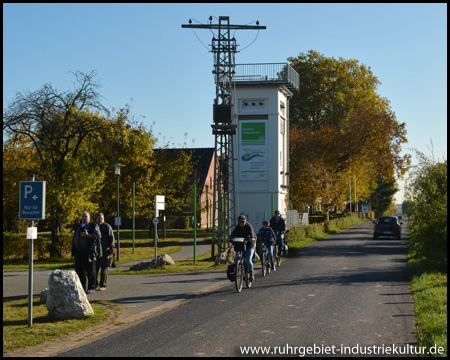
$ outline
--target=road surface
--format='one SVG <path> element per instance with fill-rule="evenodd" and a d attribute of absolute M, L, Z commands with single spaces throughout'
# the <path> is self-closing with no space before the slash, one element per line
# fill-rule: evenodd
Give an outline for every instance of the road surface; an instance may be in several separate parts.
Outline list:
<path fill-rule="evenodd" d="M 372 240 L 372 223 L 364 222 L 352 228 L 305 247 L 282 264 L 277 271 L 264 278 L 258 272 L 254 286 L 237 294 L 232 283 L 215 291 L 199 296 L 180 306 L 105 338 L 59 355 L 59 356 L 240 356 L 246 352 L 272 355 L 341 356 L 355 355 L 396 356 L 408 351 L 416 342 L 413 303 L 406 270 L 406 232 L 401 240 L 381 238 L 377 240 Z"/>

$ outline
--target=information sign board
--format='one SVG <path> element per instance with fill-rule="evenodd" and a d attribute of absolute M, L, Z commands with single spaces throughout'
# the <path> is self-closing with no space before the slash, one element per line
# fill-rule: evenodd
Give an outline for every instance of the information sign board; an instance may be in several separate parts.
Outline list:
<path fill-rule="evenodd" d="M 28 227 L 27 230 L 27 239 L 32 240 L 38 239 L 37 238 L 37 227 Z"/>

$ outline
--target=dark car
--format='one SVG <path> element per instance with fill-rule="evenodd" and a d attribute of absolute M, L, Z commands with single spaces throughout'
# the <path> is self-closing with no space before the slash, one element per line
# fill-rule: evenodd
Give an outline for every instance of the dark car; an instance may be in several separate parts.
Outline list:
<path fill-rule="evenodd" d="M 396 238 L 401 240 L 401 226 L 402 222 L 400 222 L 396 216 L 385 216 L 377 218 L 377 221 L 374 221 L 374 229 L 373 238 L 376 239 L 381 236 L 397 237 Z"/>

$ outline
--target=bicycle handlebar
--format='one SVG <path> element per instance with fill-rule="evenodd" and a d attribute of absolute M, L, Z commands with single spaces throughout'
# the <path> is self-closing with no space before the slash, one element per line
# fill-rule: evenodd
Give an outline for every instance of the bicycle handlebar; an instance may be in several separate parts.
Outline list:
<path fill-rule="evenodd" d="M 252 240 L 253 239 L 249 236 L 248 236 L 244 238 L 244 241 L 247 242 Z M 230 238 L 229 237 L 228 242 L 232 242 L 237 238 L 243 238 L 241 237 L 233 237 L 235 238 Z"/>

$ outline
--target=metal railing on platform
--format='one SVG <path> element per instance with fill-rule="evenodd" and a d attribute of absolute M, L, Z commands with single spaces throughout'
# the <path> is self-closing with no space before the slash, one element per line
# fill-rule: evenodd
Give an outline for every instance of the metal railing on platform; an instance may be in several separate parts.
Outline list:
<path fill-rule="evenodd" d="M 235 73 L 234 80 L 237 85 L 254 84 L 268 85 L 273 84 L 280 84 L 285 85 L 292 91 L 298 91 L 300 82 L 298 73 L 287 63 L 257 63 L 253 64 L 239 64 L 235 65 Z"/>

